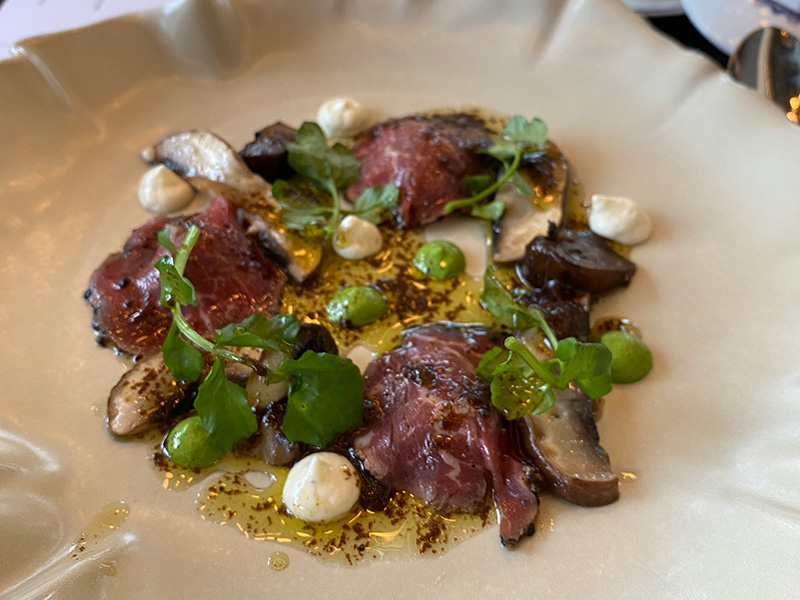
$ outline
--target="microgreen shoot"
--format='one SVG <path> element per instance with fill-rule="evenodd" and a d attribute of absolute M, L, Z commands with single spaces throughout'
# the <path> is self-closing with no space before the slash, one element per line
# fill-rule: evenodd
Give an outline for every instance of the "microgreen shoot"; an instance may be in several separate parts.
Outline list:
<path fill-rule="evenodd" d="M 524 195 L 535 195 L 535 193 L 521 176 L 518 171 L 523 154 L 539 150 L 544 144 L 547 138 L 547 127 L 541 119 L 535 118 L 529 121 L 519 115 L 515 115 L 507 123 L 501 135 L 491 146 L 478 150 L 478 152 L 491 156 L 503 164 L 503 173 L 494 183 L 487 175 L 469 176 L 463 180 L 465 188 L 472 194 L 470 197 L 454 200 L 446 204 L 444 210 L 447 214 L 463 208 L 470 208 L 470 215 L 484 219 L 493 220 L 501 217 L 505 207 L 503 203 L 496 200 L 484 205 L 479 202 L 489 197 L 507 182 L 511 182 Z"/>
<path fill-rule="evenodd" d="M 282 211 L 282 221 L 288 228 L 297 230 L 309 237 L 331 235 L 336 229 L 341 218 L 349 214 L 377 225 L 384 221 L 396 206 L 399 198 L 399 190 L 395 184 L 379 185 L 368 188 L 359 196 L 351 210 L 338 209 L 319 202 L 325 202 L 324 198 L 310 197 L 294 184 L 283 180 L 277 180 L 273 186 L 272 193 Z"/>
<path fill-rule="evenodd" d="M 181 307 L 196 304 L 195 287 L 183 274 L 191 252 L 200 235 L 199 227 L 191 225 L 180 248 L 174 247 L 168 227 L 158 233 L 159 243 L 175 255 L 163 255 L 155 265 L 161 276 L 161 303 L 172 312 L 173 320 L 162 349 L 165 364 L 177 380 L 194 381 L 202 376 L 206 363 L 201 350 L 215 356 L 214 364 L 198 388 L 194 404 L 212 444 L 227 452 L 236 442 L 253 434 L 258 428 L 257 420 L 248 402 L 245 389 L 229 380 L 224 373 L 224 360 L 231 360 L 247 365 L 271 382 L 288 380 L 290 388 L 286 414 L 282 428 L 289 439 L 323 447 L 328 445 L 339 433 L 361 424 L 363 403 L 361 392 L 363 384 L 360 372 L 351 360 L 330 354 L 307 352 L 298 360 L 286 359 L 278 370 L 270 371 L 260 362 L 234 351 L 228 347 L 251 347 L 287 353 L 292 352 L 300 327 L 300 321 L 292 314 L 277 315 L 270 318 L 258 313 L 217 330 L 215 341 L 207 340 L 184 319 Z"/>
<path fill-rule="evenodd" d="M 289 228 L 302 231 L 307 235 L 334 235 L 342 215 L 351 214 L 378 225 L 388 212 L 397 206 L 399 191 L 394 183 L 369 188 L 362 193 L 351 211 L 341 210 L 339 191 L 358 180 L 360 163 L 346 146 L 338 142 L 329 147 L 325 135 L 316 123 L 304 122 L 297 133 L 295 141 L 287 145 L 289 166 L 317 189 L 329 194 L 330 204 L 321 195 L 281 180 L 277 181 L 273 187 L 273 194 L 282 210 L 282 222 Z"/>
<path fill-rule="evenodd" d="M 518 330 L 538 325 L 556 356 L 552 359 L 540 361 L 527 345 L 512 335 L 505 339 L 504 348 L 495 347 L 486 353 L 478 366 L 478 374 L 490 383 L 492 404 L 510 420 L 529 414 L 540 414 L 552 408 L 555 402 L 554 390 L 563 390 L 573 381 L 579 385 L 585 393 L 594 398 L 607 394 L 611 389 L 611 353 L 603 344 L 585 343 L 571 337 L 558 340 L 539 308 L 520 304 L 498 280 L 491 266 L 485 273 L 481 304 L 504 326 Z"/>

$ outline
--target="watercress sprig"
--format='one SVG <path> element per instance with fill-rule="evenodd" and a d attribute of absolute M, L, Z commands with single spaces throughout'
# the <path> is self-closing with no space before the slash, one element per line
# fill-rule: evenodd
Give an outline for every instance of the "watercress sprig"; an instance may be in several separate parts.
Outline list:
<path fill-rule="evenodd" d="M 258 348 L 290 353 L 293 347 L 301 324 L 292 314 L 277 315 L 270 318 L 258 313 L 217 330 L 214 341 L 208 340 L 192 328 L 183 316 L 181 306 L 196 305 L 195 287 L 183 274 L 190 254 L 200 235 L 200 229 L 193 225 L 188 230 L 181 247 L 176 250 L 167 227 L 158 234 L 159 242 L 174 255 L 162 256 L 155 265 L 161 276 L 161 303 L 172 312 L 173 320 L 162 350 L 165 363 L 177 380 L 192 381 L 199 379 L 205 369 L 204 351 L 215 356 L 213 365 L 198 389 L 194 404 L 211 443 L 223 451 L 229 451 L 236 442 L 255 433 L 258 425 L 244 389 L 227 379 L 224 372 L 224 360 L 232 360 L 249 366 L 272 382 L 289 380 L 290 389 L 285 419 L 282 428 L 288 439 L 325 447 L 338 433 L 362 424 L 363 382 L 359 369 L 348 359 L 329 354 L 307 351 L 298 360 L 286 359 L 278 370 L 270 371 L 261 363 L 228 348 L 229 346 Z"/>
<path fill-rule="evenodd" d="M 290 183 L 284 180 L 278 180 L 273 184 L 272 193 L 282 211 L 282 221 L 288 228 L 297 230 L 306 236 L 331 235 L 338 226 L 338 221 L 342 216 L 352 215 L 377 225 L 384 221 L 397 205 L 399 197 L 399 188 L 393 183 L 368 187 L 356 201 L 351 211 L 319 203 L 326 200 L 317 198 L 313 200 L 306 197 Z"/>
<path fill-rule="evenodd" d="M 478 374 L 490 382 L 492 404 L 509 419 L 515 419 L 528 414 L 540 414 L 550 409 L 555 403 L 554 389 L 563 390 L 573 381 L 579 385 L 585 393 L 594 398 L 607 394 L 611 389 L 611 353 L 603 344 L 585 343 L 571 337 L 558 340 L 539 308 L 518 303 L 507 289 L 498 280 L 490 266 L 485 273 L 481 305 L 506 326 L 517 330 L 537 325 L 542 331 L 554 352 L 554 358 L 542 361 L 537 358 L 527 345 L 515 337 L 509 336 L 504 343 L 504 348 L 496 347 L 486 353 L 478 365 Z"/>
<path fill-rule="evenodd" d="M 479 153 L 486 154 L 500 161 L 503 166 L 503 173 L 494 183 L 488 175 L 471 176 L 464 179 L 464 185 L 472 195 L 470 197 L 454 200 L 446 204 L 444 210 L 447 214 L 463 208 L 471 208 L 471 216 L 491 220 L 500 218 L 504 212 L 505 206 L 500 200 L 495 200 L 486 204 L 479 203 L 493 194 L 508 181 L 512 182 L 521 194 L 535 195 L 534 191 L 520 175 L 518 171 L 523 154 L 539 150 L 547 140 L 547 127 L 541 119 L 535 118 L 529 121 L 520 115 L 515 115 L 507 123 L 499 139 L 495 140 L 491 146 L 478 150 Z"/>
<path fill-rule="evenodd" d="M 339 191 L 355 182 L 359 177 L 360 163 L 346 146 L 338 142 L 329 147 L 324 133 L 316 123 L 305 121 L 297 132 L 295 141 L 287 145 L 289 164 L 295 172 L 319 189 L 330 195 L 331 205 L 319 203 L 320 197 L 311 202 L 301 194 L 293 193 L 292 186 L 285 181 L 279 180 L 273 186 L 273 195 L 282 210 L 282 220 L 287 227 L 311 234 L 333 235 L 343 214 L 351 214 L 379 225 L 388 212 L 397 206 L 399 191 L 394 183 L 369 188 L 360 195 L 351 211 L 343 211 L 340 206 Z"/>

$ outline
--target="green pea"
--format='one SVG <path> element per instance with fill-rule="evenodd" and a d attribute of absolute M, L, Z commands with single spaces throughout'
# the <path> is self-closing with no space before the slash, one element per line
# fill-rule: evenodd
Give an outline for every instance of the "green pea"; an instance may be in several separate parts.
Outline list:
<path fill-rule="evenodd" d="M 379 291 L 373 288 L 365 286 L 352 286 L 337 291 L 326 306 L 326 313 L 329 320 L 344 325 L 359 327 L 373 322 L 380 318 L 386 308 L 386 301 Z"/>
<path fill-rule="evenodd" d="M 413 259 L 414 266 L 426 275 L 439 280 L 445 280 L 464 272 L 466 265 L 464 254 L 456 245 L 444 240 L 435 240 L 422 245 L 417 251 Z"/>
<path fill-rule="evenodd" d="M 600 342 L 610 350 L 612 357 L 611 363 L 612 379 L 614 383 L 630 383 L 640 380 L 651 370 L 653 361 L 651 352 L 641 339 L 625 331 L 612 331 L 602 335 Z"/>
<path fill-rule="evenodd" d="M 169 456 L 175 463 L 187 467 L 207 467 L 218 461 L 224 453 L 211 442 L 208 431 L 203 427 L 202 422 L 199 416 L 194 416 L 183 420 L 173 427 L 166 440 L 166 449 Z"/>

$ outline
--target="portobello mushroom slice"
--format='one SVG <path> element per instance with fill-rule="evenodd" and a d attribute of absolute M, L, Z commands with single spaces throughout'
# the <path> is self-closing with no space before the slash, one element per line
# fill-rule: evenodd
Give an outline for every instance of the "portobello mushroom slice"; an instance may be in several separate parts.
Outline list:
<path fill-rule="evenodd" d="M 494 261 L 500 263 L 515 262 L 524 256 L 526 246 L 535 236 L 547 234 L 550 223 L 560 224 L 563 218 L 570 171 L 566 157 L 555 144 L 548 140 L 541 151 L 524 155 L 518 173 L 537 195 L 533 196 L 520 193 L 513 184 L 509 183 L 502 186 L 495 195 L 495 199 L 505 203 L 505 213 L 495 228 Z"/>
<path fill-rule="evenodd" d="M 122 376 L 120 380 L 111 390 L 107 405 L 107 417 L 109 429 L 117 436 L 128 436 L 140 433 L 170 419 L 177 414 L 190 409 L 197 383 L 176 381 L 163 361 L 162 352 L 156 352 L 140 360 Z"/>
<path fill-rule="evenodd" d="M 295 463 L 302 455 L 306 447 L 303 443 L 289 441 L 282 432 L 280 428 L 285 414 L 286 403 L 275 403 L 269 407 L 259 420 L 258 430 L 254 435 L 238 443 L 232 450 L 237 457 L 254 457 L 269 465 L 278 466 L 288 466 Z"/>
<path fill-rule="evenodd" d="M 551 225 L 547 235 L 534 238 L 526 248 L 524 257 L 517 263 L 517 271 L 521 278 L 532 287 L 540 288 L 546 285 L 548 281 L 555 279 L 577 290 L 586 292 L 592 295 L 604 294 L 629 283 L 635 272 L 635 264 L 615 252 L 605 240 L 589 231 L 568 229 L 563 230 Z"/>
<path fill-rule="evenodd" d="M 318 266 L 322 258 L 323 249 L 321 241 L 304 238 L 284 226 L 281 220 L 280 211 L 271 193 L 271 186 L 260 176 L 252 172 L 238 152 L 223 139 L 208 131 L 193 130 L 174 134 L 163 139 L 153 146 L 142 151 L 142 159 L 149 164 L 163 164 L 188 180 L 196 189 L 224 196 L 241 210 L 243 220 L 248 225 L 249 233 L 255 235 L 267 251 L 281 263 L 295 280 L 302 282 L 311 275 Z"/>
<path fill-rule="evenodd" d="M 280 178 L 288 178 L 293 173 L 288 163 L 288 152 L 287 145 L 295 140 L 296 130 L 280 121 L 278 121 L 255 133 L 255 138 L 244 147 L 239 153 L 249 168 L 266 180 L 272 182 Z"/>
<path fill-rule="evenodd" d="M 592 411 L 592 399 L 580 390 L 571 386 L 563 391 L 556 390 L 556 404 L 552 409 L 540 415 L 529 415 L 522 418 L 520 426 L 523 447 L 541 473 L 548 489 L 569 502 L 583 506 L 600 506 L 614 502 L 619 498 L 618 477 L 611 471 L 608 454 L 599 444 L 599 437 Z"/>
<path fill-rule="evenodd" d="M 584 292 L 576 291 L 569 287 L 564 286 L 557 280 L 549 280 L 544 287 L 528 290 L 522 295 L 521 302 L 530 306 L 536 306 L 544 312 L 547 321 L 558 339 L 573 337 L 584 342 L 588 341 L 591 333 L 589 311 L 590 295 Z"/>

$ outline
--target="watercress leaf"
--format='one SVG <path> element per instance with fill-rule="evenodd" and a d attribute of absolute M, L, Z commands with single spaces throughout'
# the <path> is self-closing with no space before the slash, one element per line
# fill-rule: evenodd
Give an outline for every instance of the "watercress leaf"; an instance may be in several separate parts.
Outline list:
<path fill-rule="evenodd" d="M 336 189 L 340 189 L 349 186 L 358 179 L 360 170 L 360 162 L 354 156 L 349 148 L 340 143 L 336 143 L 328 151 L 327 157 L 330 167 L 330 176 Z"/>
<path fill-rule="evenodd" d="M 291 168 L 299 174 L 323 189 L 329 189 L 331 176 L 327 155 L 328 148 L 325 136 L 321 129 L 316 123 L 304 122 L 296 133 L 295 141 L 287 144 L 288 156 L 288 162 Z"/>
<path fill-rule="evenodd" d="M 162 347 L 163 360 L 175 379 L 179 381 L 196 381 L 200 376 L 204 368 L 204 360 L 202 354 L 197 348 L 182 337 L 174 320 Z"/>
<path fill-rule="evenodd" d="M 296 134 L 295 141 L 287 144 L 288 156 L 288 162 L 292 169 L 319 187 L 333 194 L 340 188 L 348 186 L 358 178 L 360 166 L 360 162 L 355 158 L 349 148 L 340 143 L 335 144 L 329 149 L 324 133 L 316 123 L 304 122 Z"/>
<path fill-rule="evenodd" d="M 157 260 L 154 267 L 159 271 L 161 282 L 161 290 L 160 301 L 162 305 L 169 308 L 175 304 L 188 305 L 196 305 L 196 297 L 194 285 L 188 279 L 181 275 L 175 266 L 172 257 L 168 255 L 164 255 Z"/>
<path fill-rule="evenodd" d="M 515 143 L 528 149 L 541 147 L 545 142 L 547 138 L 547 128 L 545 124 L 541 119 L 535 118 L 530 121 L 519 115 L 514 115 L 507 123 L 501 136 L 505 139 Z"/>
<path fill-rule="evenodd" d="M 514 171 L 510 176 L 509 180 L 515 187 L 520 194 L 532 196 L 537 196 L 536 192 L 530 186 L 526 180 L 520 175 L 518 171 Z"/>
<path fill-rule="evenodd" d="M 173 243 L 170 238 L 170 231 L 169 227 L 165 226 L 162 230 L 157 233 L 157 238 L 160 244 L 174 255 L 177 251 Z"/>
<path fill-rule="evenodd" d="M 503 162 L 506 167 L 508 167 L 508 161 L 512 160 L 517 153 L 521 151 L 514 142 L 504 139 L 499 139 L 494 142 L 493 145 L 486 148 L 482 148 L 477 151 L 479 153 L 488 155 Z"/>
<path fill-rule="evenodd" d="M 559 341 L 556 351 L 556 357 L 560 365 L 559 385 L 562 389 L 568 385 L 570 381 L 574 381 L 590 396 L 594 398 L 607 394 L 611 389 L 612 385 L 611 372 L 611 355 L 607 348 L 601 344 L 580 342 L 573 338 L 566 338 Z"/>
<path fill-rule="evenodd" d="M 277 203 L 281 210 L 281 216 L 283 224 L 292 229 L 300 230 L 306 233 L 311 233 L 313 228 L 324 227 L 333 215 L 333 208 L 322 205 L 313 200 L 303 199 L 293 194 L 293 189 L 287 185 L 280 188 L 279 196 L 276 196 Z"/>
<path fill-rule="evenodd" d="M 292 314 L 277 315 L 269 318 L 260 313 L 256 313 L 238 323 L 228 325 L 217 331 L 218 336 L 215 342 L 217 346 L 234 346 L 260 348 L 287 353 L 291 352 L 300 328 L 300 323 L 296 316 Z"/>
<path fill-rule="evenodd" d="M 487 381 L 491 381 L 494 375 L 494 372 L 497 367 L 508 360 L 510 353 L 502 347 L 494 347 L 485 353 L 478 365 L 476 370 L 477 374 Z"/>
<path fill-rule="evenodd" d="M 509 363 L 503 363 L 496 368 L 490 386 L 492 403 L 507 419 L 512 420 L 530 414 L 539 414 L 552 407 L 555 402 L 555 398 L 550 386 L 528 369 Z"/>
<path fill-rule="evenodd" d="M 258 427 L 257 420 L 248 403 L 246 390 L 227 379 L 224 372 L 223 359 L 218 357 L 207 377 L 199 387 L 194 404 L 201 418 L 203 426 L 208 432 L 215 445 L 225 452 L 229 451 L 239 440 L 246 438 L 256 432 Z"/>
<path fill-rule="evenodd" d="M 462 182 L 465 188 L 470 195 L 475 195 L 483 191 L 493 183 L 495 179 L 492 175 L 484 174 L 480 174 L 476 175 L 469 175 L 463 178 Z"/>
<path fill-rule="evenodd" d="M 493 268 L 489 266 L 484 275 L 484 285 L 481 297 L 481 305 L 494 316 L 504 326 L 515 329 L 524 329 L 534 325 L 538 322 L 533 318 L 529 309 L 516 303 L 510 293 L 496 278 Z"/>
<path fill-rule="evenodd" d="M 386 214 L 397 206 L 399 195 L 399 189 L 393 182 L 386 185 L 379 185 L 368 188 L 362 193 L 356 201 L 353 208 L 352 213 L 362 219 L 377 225 L 383 221 Z"/>
<path fill-rule="evenodd" d="M 473 217 L 493 221 L 501 218 L 505 211 L 505 204 L 499 200 L 495 200 L 485 204 L 474 205 L 470 213 Z"/>
<path fill-rule="evenodd" d="M 321 448 L 325 447 L 340 433 L 362 424 L 363 402 L 363 382 L 360 371 L 352 360 L 325 353 L 317 353 L 308 350 L 298 360 L 288 359 L 282 364 L 279 372 L 290 377 L 288 401 L 285 417 L 281 429 L 289 441 L 301 441 Z"/>

